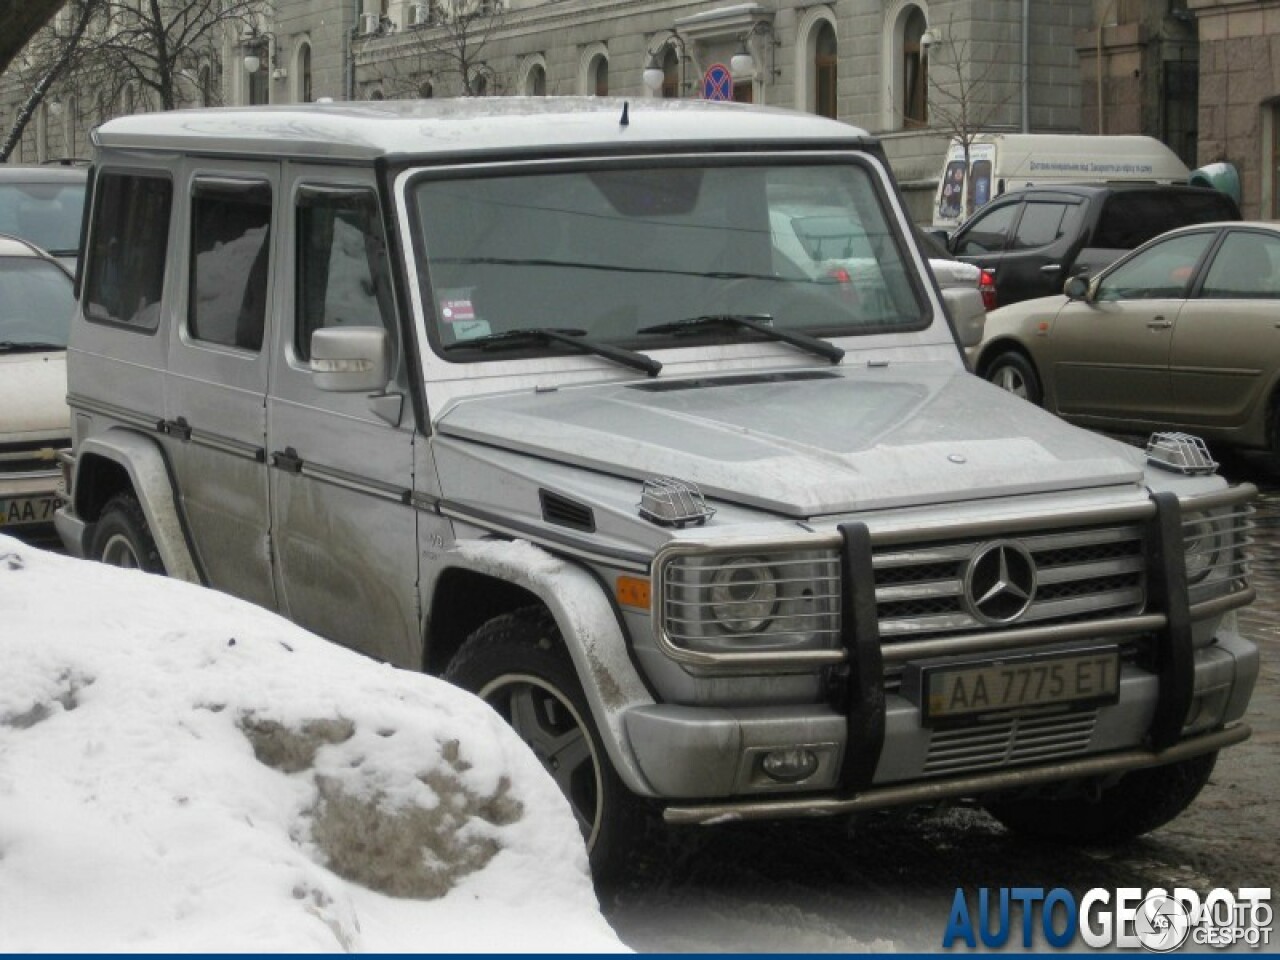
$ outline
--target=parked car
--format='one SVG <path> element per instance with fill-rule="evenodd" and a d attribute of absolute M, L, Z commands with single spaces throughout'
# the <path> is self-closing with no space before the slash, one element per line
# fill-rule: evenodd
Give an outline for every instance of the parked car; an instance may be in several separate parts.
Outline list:
<path fill-rule="evenodd" d="M 0 531 L 36 543 L 57 543 L 53 520 L 60 474 L 55 453 L 69 444 L 69 412 L 66 402 L 65 348 L 75 301 L 71 276 L 57 261 L 33 245 L 17 238 L 0 235 Z"/>
<path fill-rule="evenodd" d="M 918 228 L 915 232 L 917 240 L 928 259 L 930 268 L 940 286 L 964 288 L 976 285 L 981 295 L 984 310 L 996 309 L 996 293 L 994 273 L 957 259 L 937 237 Z"/>
<path fill-rule="evenodd" d="M 1076 423 L 1118 432 L 1145 433 L 1153 429 L 1189 431 L 1225 445 L 1280 451 L 1280 226 L 1272 223 L 1232 222 L 1179 229 L 1158 237 L 1093 278 L 1069 280 L 1066 295 L 1024 302 L 989 313 L 983 343 L 971 352 L 977 372 L 1001 386 Z"/>
<path fill-rule="evenodd" d="M 778 273 L 785 273 L 788 268 L 801 271 L 816 282 L 833 284 L 846 299 L 878 311 L 880 300 L 889 295 L 885 272 L 881 268 L 882 258 L 896 259 L 899 255 L 892 235 L 868 236 L 863 225 L 845 210 L 814 202 L 809 204 L 779 203 L 770 209 L 770 223 Z M 971 308 L 964 316 L 953 316 L 953 322 L 979 337 L 986 310 L 993 301 L 994 285 L 988 273 L 958 260 L 936 241 L 918 229 L 913 229 L 913 236 L 927 259 L 929 268 L 941 288 L 979 289 L 983 301 L 969 301 Z"/>
<path fill-rule="evenodd" d="M 0 233 L 21 238 L 34 244 L 58 259 L 74 274 L 79 253 L 82 220 L 88 171 L 86 166 L 65 165 L 13 166 L 0 164 Z"/>
<path fill-rule="evenodd" d="M 402 668 L 438 672 L 489 701 L 517 730 L 567 794 L 597 869 L 623 866 L 649 812 L 679 823 L 836 814 L 951 797 L 977 797 L 1015 830 L 1098 842 L 1143 833 L 1181 812 L 1207 780 L 1217 752 L 1249 735 L 1241 721 L 1258 671 L 1258 651 L 1229 613 L 1251 599 L 1245 566 L 1247 486 L 1231 487 L 1200 458 L 1141 451 L 1066 424 L 969 374 L 948 318 L 981 306 L 978 290 L 931 283 L 881 146 L 863 131 L 810 114 L 708 102 L 537 98 L 332 104 L 153 114 L 112 120 L 99 128 L 87 249 L 69 359 L 75 429 L 68 502 L 56 520 L 70 552 L 179 577 L 256 601 L 327 637 Z M 813 192 L 876 242 L 883 295 L 854 301 L 777 248 L 770 210 Z"/>
<path fill-rule="evenodd" d="M 1199 223 L 1241 219 L 1236 203 L 1224 193 L 1209 188 L 1158 184 L 1108 183 L 1035 187 L 1011 191 L 991 201 L 956 231 L 947 246 L 960 259 L 979 266 L 993 274 L 996 288 L 995 307 L 1062 292 L 1064 282 L 1072 276 L 1092 274 L 1153 237 L 1177 227 Z"/>

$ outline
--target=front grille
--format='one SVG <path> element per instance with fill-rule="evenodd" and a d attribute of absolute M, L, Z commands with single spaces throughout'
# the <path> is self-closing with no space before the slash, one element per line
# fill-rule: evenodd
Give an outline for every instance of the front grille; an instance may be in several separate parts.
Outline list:
<path fill-rule="evenodd" d="M 991 768 L 1061 759 L 1087 751 L 1098 715 L 1096 710 L 1039 717 L 1014 717 L 975 726 L 933 732 L 924 768 L 925 776 L 956 775 Z"/>
<path fill-rule="evenodd" d="M 70 446 L 70 440 L 38 440 L 0 444 L 0 475 L 38 475 L 54 473 L 58 468 L 57 450 Z"/>
<path fill-rule="evenodd" d="M 1031 605 L 1015 619 L 1018 626 L 1090 620 L 1139 613 L 1145 608 L 1145 592 L 1143 528 L 1137 524 L 1111 525 L 1022 536 L 1011 541 L 1030 553 L 1036 572 L 1036 587 Z M 917 546 L 877 549 L 873 561 L 881 638 L 886 642 L 984 630 L 1005 625 L 978 619 L 965 597 L 965 578 L 971 559 L 992 540 L 964 540 Z"/>

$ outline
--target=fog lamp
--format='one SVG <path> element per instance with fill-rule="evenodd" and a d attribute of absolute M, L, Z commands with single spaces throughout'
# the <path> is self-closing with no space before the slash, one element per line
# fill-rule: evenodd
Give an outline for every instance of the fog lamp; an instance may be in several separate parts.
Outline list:
<path fill-rule="evenodd" d="M 817 755 L 809 749 L 794 747 L 768 752 L 762 760 L 762 770 L 773 780 L 784 783 L 796 783 L 806 779 L 816 772 L 819 762 Z"/>

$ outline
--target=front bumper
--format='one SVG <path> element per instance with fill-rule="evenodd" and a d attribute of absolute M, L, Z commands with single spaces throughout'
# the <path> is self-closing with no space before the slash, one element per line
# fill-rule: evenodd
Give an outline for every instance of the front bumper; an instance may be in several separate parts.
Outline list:
<path fill-rule="evenodd" d="M 1123 665 L 1118 703 L 1083 711 L 1013 717 L 939 732 L 921 725 L 920 708 L 899 692 L 886 696 L 884 739 L 870 784 L 850 789 L 841 774 L 850 740 L 849 718 L 825 706 L 739 708 L 651 705 L 626 714 L 627 735 L 639 767 L 660 797 L 709 802 L 671 808 L 669 815 L 687 823 L 717 818 L 732 808 L 736 816 L 801 815 L 906 803 L 989 792 L 1033 784 L 1162 764 L 1238 742 L 1248 736 L 1248 728 L 1239 725 L 1259 673 L 1258 647 L 1232 630 L 1230 617 L 1212 644 L 1194 652 L 1192 694 L 1179 741 L 1164 750 L 1149 747 L 1149 735 L 1159 700 L 1159 676 L 1132 664 Z M 818 761 L 814 773 L 797 784 L 781 784 L 764 774 L 762 761 L 771 751 L 809 749 Z"/>

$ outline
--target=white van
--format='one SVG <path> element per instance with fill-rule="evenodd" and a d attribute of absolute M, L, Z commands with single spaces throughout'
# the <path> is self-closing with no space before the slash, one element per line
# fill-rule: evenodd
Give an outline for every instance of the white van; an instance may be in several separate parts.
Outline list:
<path fill-rule="evenodd" d="M 1191 172 L 1168 146 L 1148 136 L 1088 136 L 1057 134 L 980 134 L 970 146 L 967 172 L 962 144 L 954 139 L 946 156 L 937 191 L 932 227 L 949 231 L 988 201 L 1009 189 L 1052 183 L 1074 183 L 1108 181 L 1140 181 L 1162 183 L 1186 183 Z"/>

